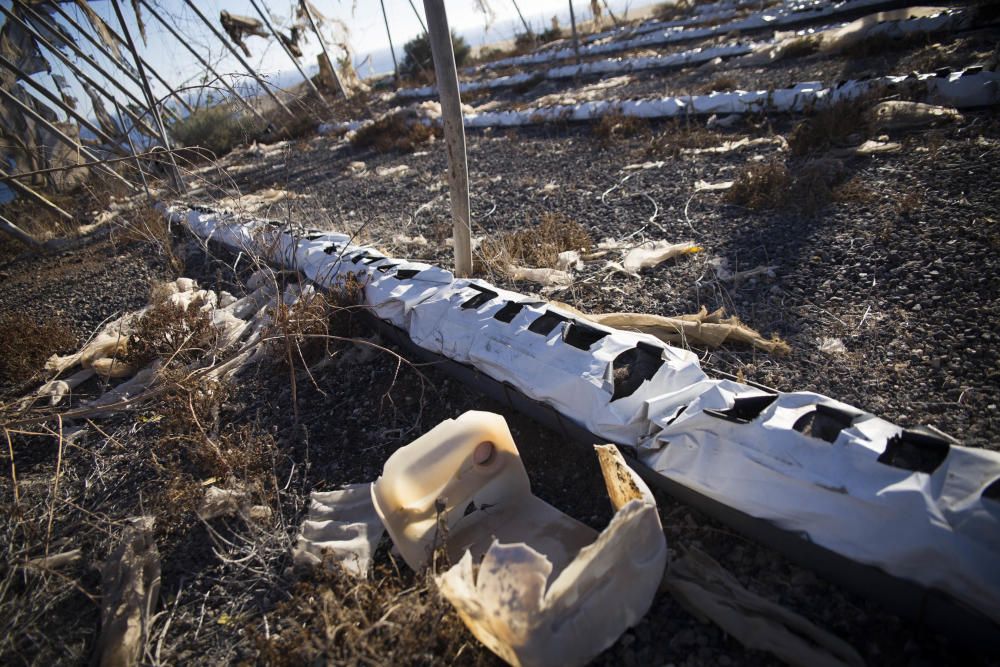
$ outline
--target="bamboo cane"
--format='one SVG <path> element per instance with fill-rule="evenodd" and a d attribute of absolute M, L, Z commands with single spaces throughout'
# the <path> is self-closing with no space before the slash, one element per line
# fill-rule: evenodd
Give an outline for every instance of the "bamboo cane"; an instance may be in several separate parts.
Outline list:
<path fill-rule="evenodd" d="M 390 47 L 390 51 L 394 65 L 394 77 L 396 86 L 399 87 L 399 69 L 389 27 L 386 11 L 385 12 L 384 0 L 380 0 L 380 3 L 386 31 Z"/>
<path fill-rule="evenodd" d="M 579 39 L 576 25 L 575 12 L 572 0 L 569 0 L 569 10 L 570 14 L 572 35 L 576 63 L 578 66 L 581 62 L 579 44 Z"/>
<path fill-rule="evenodd" d="M 4 216 L 0 215 L 0 231 L 10 236 L 36 250 L 42 248 L 43 244 L 33 237 L 22 230 Z"/>

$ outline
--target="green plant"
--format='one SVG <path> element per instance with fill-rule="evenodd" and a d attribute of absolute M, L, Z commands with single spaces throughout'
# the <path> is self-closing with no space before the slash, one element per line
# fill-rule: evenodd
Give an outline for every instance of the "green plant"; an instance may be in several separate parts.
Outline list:
<path fill-rule="evenodd" d="M 416 76 L 422 71 L 433 72 L 434 66 L 432 52 L 428 34 L 423 34 L 406 43 L 404 47 L 405 57 L 400 66 L 401 73 L 408 76 Z M 464 39 L 452 31 L 451 35 L 456 65 L 461 67 L 468 58 L 471 51 L 470 47 Z"/>
<path fill-rule="evenodd" d="M 197 109 L 186 117 L 175 121 L 169 125 L 169 132 L 174 141 L 186 148 L 192 149 L 199 148 L 204 151 L 186 151 L 190 160 L 200 157 L 218 158 L 228 153 L 234 148 L 247 140 L 254 130 L 252 124 L 225 104 Z"/>

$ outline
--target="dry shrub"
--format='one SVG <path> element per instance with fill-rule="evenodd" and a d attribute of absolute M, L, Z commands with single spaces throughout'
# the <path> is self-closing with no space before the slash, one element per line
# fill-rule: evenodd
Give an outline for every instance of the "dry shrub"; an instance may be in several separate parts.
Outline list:
<path fill-rule="evenodd" d="M 807 36 L 794 39 L 782 46 L 777 58 L 779 60 L 799 58 L 814 54 L 819 50 L 820 42 L 817 38 Z"/>
<path fill-rule="evenodd" d="M 38 320 L 21 312 L 0 313 L 0 384 L 19 384 L 27 381 L 42 369 L 45 362 L 52 354 L 69 351 L 76 346 L 76 339 L 68 327 L 60 320 L 53 318 Z"/>
<path fill-rule="evenodd" d="M 877 197 L 876 192 L 859 177 L 853 177 L 835 188 L 833 192 L 833 201 L 844 203 L 849 202 L 863 204 L 869 204 L 875 201 Z"/>
<path fill-rule="evenodd" d="M 140 205 L 128 211 L 123 211 L 119 218 L 123 223 L 118 230 L 118 239 L 127 244 L 134 242 L 151 244 L 166 258 L 175 275 L 180 275 L 184 268 L 182 260 L 174 253 L 173 236 L 168 224 L 166 216 L 151 205 Z"/>
<path fill-rule="evenodd" d="M 649 129 L 649 123 L 645 119 L 633 116 L 625 116 L 619 111 L 605 114 L 593 127 L 592 133 L 603 145 L 618 140 L 630 138 L 647 133 Z"/>
<path fill-rule="evenodd" d="M 740 86 L 738 82 L 734 77 L 727 75 L 722 75 L 716 77 L 709 82 L 701 86 L 698 91 L 702 94 L 709 94 L 715 92 L 723 92 L 735 90 Z"/>
<path fill-rule="evenodd" d="M 732 187 L 726 193 L 726 202 L 755 210 L 777 209 L 785 206 L 789 200 L 792 178 L 785 164 L 777 160 L 753 163 L 745 167 L 737 174 Z"/>
<path fill-rule="evenodd" d="M 449 603 L 441 597 L 428 575 L 404 574 L 388 566 L 377 567 L 371 580 L 357 580 L 343 573 L 338 565 L 331 563 L 317 568 L 292 588 L 290 597 L 270 615 L 269 637 L 257 621 L 251 629 L 258 651 L 257 661 L 266 665 L 367 664 L 417 665 L 442 664 L 494 664 L 492 656 L 476 644 Z"/>
<path fill-rule="evenodd" d="M 789 209 L 804 215 L 814 215 L 833 200 L 836 186 L 843 181 L 846 172 L 843 165 L 839 160 L 823 159 L 796 164 L 791 171 L 787 165 L 777 160 L 750 164 L 737 174 L 733 186 L 727 193 L 726 199 L 730 203 L 742 206 L 752 210 L 768 210 Z"/>
<path fill-rule="evenodd" d="M 722 144 L 727 139 L 724 135 L 715 130 L 708 129 L 703 123 L 693 123 L 686 119 L 682 120 L 674 118 L 664 122 L 651 129 L 652 136 L 650 140 L 643 148 L 643 153 L 648 157 L 678 157 L 684 149 L 706 148 Z"/>
<path fill-rule="evenodd" d="M 593 242 L 586 227 L 558 213 L 548 213 L 543 215 L 538 225 L 505 233 L 493 238 L 484 240 L 480 248 L 481 259 L 477 258 L 478 263 L 488 265 L 477 267 L 477 271 L 487 268 L 504 267 L 511 264 L 522 266 L 543 268 L 555 266 L 560 252 L 571 250 L 589 250 Z"/>
<path fill-rule="evenodd" d="M 361 327 L 358 316 L 363 299 L 363 286 L 353 274 L 348 274 L 346 278 L 326 292 L 315 292 L 303 295 L 291 306 L 281 303 L 271 312 L 271 323 L 264 338 L 272 338 L 273 358 L 284 367 L 309 367 L 331 354 L 331 347 L 360 333 Z"/>
<path fill-rule="evenodd" d="M 857 99 L 849 99 L 821 109 L 817 111 L 797 125 L 788 136 L 789 152 L 794 156 L 802 156 L 822 152 L 834 147 L 847 145 L 864 138 L 869 133 L 867 110 L 871 105 L 871 98 L 866 97 Z"/>
<path fill-rule="evenodd" d="M 156 358 L 175 366 L 186 366 L 200 358 L 215 336 L 210 313 L 200 310 L 204 303 L 196 298 L 185 307 L 164 299 L 156 300 L 154 290 L 154 303 L 137 321 L 128 341 L 124 362 L 137 368 L 144 367 Z"/>
<path fill-rule="evenodd" d="M 416 120 L 409 120 L 407 112 L 399 112 L 382 117 L 370 125 L 362 128 L 355 132 L 350 141 L 352 145 L 357 148 L 373 147 L 377 152 L 386 153 L 394 151 L 403 152 L 412 152 L 419 146 L 429 142 L 436 136 L 440 136 L 441 130 L 430 126 Z"/>

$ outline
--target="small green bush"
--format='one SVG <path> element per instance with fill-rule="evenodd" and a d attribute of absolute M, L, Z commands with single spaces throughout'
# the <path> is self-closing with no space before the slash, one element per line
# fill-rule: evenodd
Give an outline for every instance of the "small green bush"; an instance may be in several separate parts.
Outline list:
<path fill-rule="evenodd" d="M 173 140 L 185 148 L 201 148 L 211 152 L 216 157 L 223 156 L 248 139 L 252 129 L 251 123 L 225 104 L 200 108 L 184 118 L 173 122 L 168 129 Z"/>
<path fill-rule="evenodd" d="M 425 33 L 404 44 L 405 57 L 400 66 L 401 74 L 408 76 L 416 76 L 423 70 L 433 72 L 434 68 L 432 51 L 428 35 Z M 456 65 L 461 67 L 468 58 L 471 51 L 470 47 L 463 38 L 452 31 L 451 35 Z"/>

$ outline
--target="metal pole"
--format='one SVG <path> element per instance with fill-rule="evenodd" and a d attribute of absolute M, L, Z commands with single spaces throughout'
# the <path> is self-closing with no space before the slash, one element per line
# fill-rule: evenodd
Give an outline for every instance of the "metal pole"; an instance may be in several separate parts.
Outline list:
<path fill-rule="evenodd" d="M 330 56 L 327 50 L 325 42 L 309 9 L 307 0 L 300 0 L 300 5 L 312 28 L 320 44 L 323 54 L 329 65 L 336 83 L 342 95 L 346 98 L 348 97 L 347 91 L 343 84 Z"/>
<path fill-rule="evenodd" d="M 73 221 L 74 219 L 72 215 L 49 200 L 35 190 L 15 179 L 11 178 L 7 183 L 12 187 L 29 198 L 33 199 L 43 206 L 66 220 Z M 7 178 L 11 176 L 6 170 L 0 168 L 0 176 Z"/>
<path fill-rule="evenodd" d="M 186 187 L 176 163 L 159 109 L 156 98 L 152 93 L 143 65 L 133 41 L 120 6 L 119 0 L 112 0 L 112 5 L 125 38 L 127 46 L 132 54 L 142 83 L 143 90 L 148 101 L 147 103 L 155 121 L 164 147 L 168 152 L 172 168 L 171 174 L 176 190 L 181 193 L 186 192 Z"/>
<path fill-rule="evenodd" d="M 145 106 L 143 102 L 124 86 L 117 77 L 111 74 L 71 41 L 65 41 L 66 46 L 76 55 L 93 68 L 136 104 L 141 107 Z M 0 4 L 0 9 L 8 18 L 12 18 L 22 27 L 26 29 L 43 45 L 51 51 L 59 50 L 37 32 L 34 28 L 5 8 Z M 23 0 L 16 0 L 13 6 L 19 6 L 43 23 L 48 23 L 34 9 L 25 4 Z M 103 85 L 98 89 L 104 89 Z"/>
<path fill-rule="evenodd" d="M 62 8 L 56 3 L 51 3 L 50 6 L 84 37 L 100 51 L 104 53 L 104 47 L 97 39 L 90 34 Z M 182 96 L 175 92 L 168 82 L 144 59 L 141 60 L 147 71 L 163 85 L 188 113 L 193 113 L 193 109 Z M 137 84 L 142 84 L 117 58 L 107 54 L 111 60 Z M 120 42 L 126 41 L 109 25 L 105 24 L 113 37 Z"/>
<path fill-rule="evenodd" d="M 13 21 L 26 30 L 43 46 L 53 54 L 82 80 L 101 92 L 107 98 L 113 102 L 113 97 L 105 91 L 105 86 L 97 82 L 88 75 L 76 64 L 39 34 L 29 25 L 0 4 L 0 12 L 3 12 L 8 19 Z M 155 136 L 155 131 L 136 114 L 126 107 L 127 113 L 137 125 L 142 127 L 151 136 Z M 134 101 L 141 107 L 141 103 L 129 93 L 127 96 Z"/>
<path fill-rule="evenodd" d="M 234 97 L 249 111 L 264 123 L 270 122 L 256 109 L 237 92 L 234 87 L 227 82 L 194 47 L 190 44 L 188 39 L 178 33 L 176 29 L 156 12 L 153 7 L 144 0 L 139 0 L 149 13 L 153 15 L 167 31 L 199 61 L 202 66 L 218 80 L 229 92 Z"/>
<path fill-rule="evenodd" d="M 572 0 L 569 0 L 569 8 L 574 49 L 576 58 L 576 64 L 579 65 L 581 61 L 579 46 L 579 41 L 575 18 L 575 13 Z"/>
<path fill-rule="evenodd" d="M 79 124 L 92 132 L 99 138 L 109 144 L 112 149 L 117 149 L 115 140 L 107 135 L 102 129 L 92 123 L 84 116 L 63 102 L 61 98 L 50 91 L 37 81 L 25 73 L 5 57 L 0 54 L 0 66 L 12 71 L 22 83 L 26 83 L 45 97 L 52 103 L 76 120 Z M 125 153 L 118 148 L 120 155 Z"/>
<path fill-rule="evenodd" d="M 390 46 L 390 51 L 394 65 L 394 75 L 396 86 L 399 87 L 399 69 L 389 27 L 387 16 L 384 5 L 384 0 L 380 0 L 380 3 L 384 20 L 386 30 Z"/>
<path fill-rule="evenodd" d="M 132 185 L 120 175 L 101 163 L 101 161 L 96 155 L 80 144 L 74 141 L 50 122 L 8 91 L 0 87 L 0 95 L 12 102 L 22 111 L 55 135 L 64 144 L 95 162 L 106 172 L 119 180 L 131 189 L 133 189 Z"/>
<path fill-rule="evenodd" d="M 615 25 L 618 26 L 619 24 L 619 20 L 612 11 L 608 4 L 607 0 L 602 0 L 602 4 L 604 5 L 605 9 Z"/>
<path fill-rule="evenodd" d="M 409 0 L 409 3 L 413 11 L 425 34 L 429 33 L 428 32 L 427 27 L 424 21 L 416 7 L 413 0 Z"/>
<path fill-rule="evenodd" d="M 532 30 L 530 26 L 526 21 L 518 5 L 516 0 L 511 0 L 519 17 L 525 29 L 527 35 L 533 39 L 533 34 Z"/>
<path fill-rule="evenodd" d="M 43 244 L 22 230 L 9 220 L 0 214 L 0 230 L 34 249 L 41 249 Z"/>
<path fill-rule="evenodd" d="M 307 76 L 296 58 L 292 53 L 271 23 L 266 14 L 261 9 L 256 0 L 250 0 L 250 2 L 269 30 L 274 38 L 279 44 L 291 60 L 293 64 L 305 81 L 307 85 L 312 91 L 327 108 L 332 113 L 332 109 L 329 103 L 322 95 L 309 76 Z"/>
<path fill-rule="evenodd" d="M 463 278 L 471 275 L 472 269 L 469 186 L 466 147 L 457 69 L 455 61 L 451 36 L 443 0 L 424 0 L 437 82 L 437 88 L 440 99 L 449 166 L 448 175 L 452 210 L 456 277 Z"/>
<path fill-rule="evenodd" d="M 257 82 L 265 93 L 292 119 L 296 119 L 295 115 L 274 93 L 259 76 L 249 63 L 236 50 L 228 40 L 218 30 L 201 11 L 192 0 L 184 0 L 185 4 L 191 9 L 223 44 Z"/>
<path fill-rule="evenodd" d="M 115 107 L 118 120 L 121 125 L 131 152 L 135 162 L 135 166 L 140 176 L 146 196 L 151 198 L 148 183 L 145 174 L 139 161 L 129 129 L 125 128 L 125 124 L 122 119 L 121 108 L 119 104 L 115 102 Z"/>

